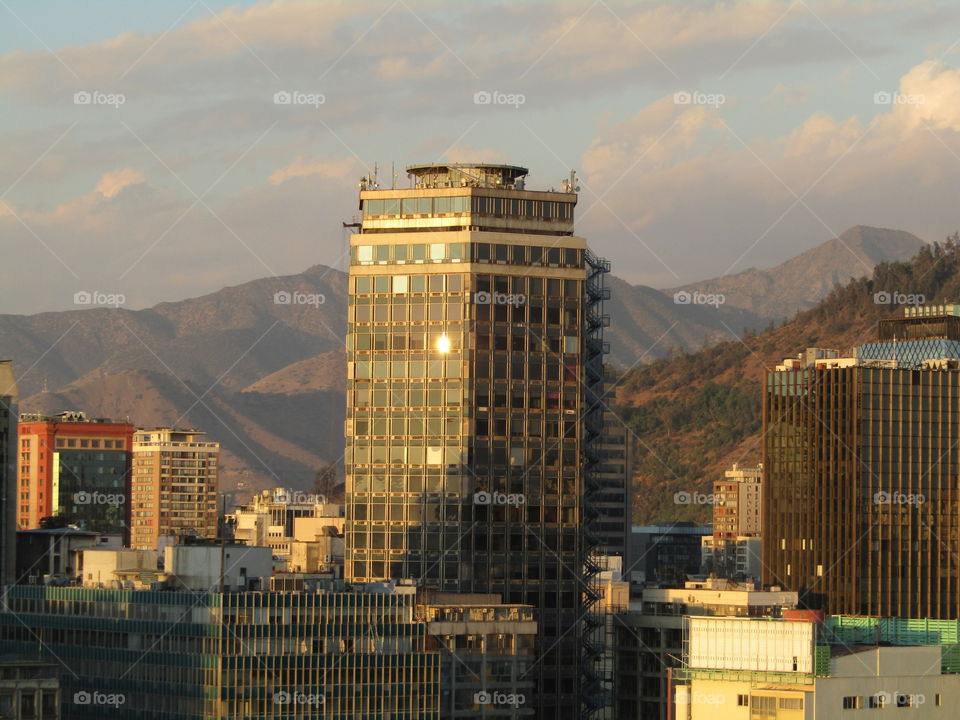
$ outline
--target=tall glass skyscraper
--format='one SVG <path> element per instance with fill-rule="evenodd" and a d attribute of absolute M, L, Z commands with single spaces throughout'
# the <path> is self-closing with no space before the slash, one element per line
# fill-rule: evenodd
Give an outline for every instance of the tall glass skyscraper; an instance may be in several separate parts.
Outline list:
<path fill-rule="evenodd" d="M 904 317 L 882 320 L 879 341 L 860 346 L 850 358 L 839 358 L 836 352 L 813 348 L 767 373 L 764 394 L 763 581 L 799 591 L 803 603 L 832 613 L 913 618 L 956 619 L 960 616 L 960 532 L 958 528 L 960 449 L 960 305 L 909 308 Z"/>
<path fill-rule="evenodd" d="M 580 717 L 582 707 L 597 702 L 589 672 L 592 589 L 591 532 L 602 417 L 598 400 L 603 380 L 603 277 L 610 267 L 590 254 L 584 239 L 574 236 L 575 177 L 556 192 L 525 189 L 526 168 L 488 164 L 447 164 L 409 167 L 412 188 L 382 190 L 371 177 L 361 183 L 362 224 L 351 240 L 346 448 L 347 520 L 346 577 L 355 582 L 407 577 L 445 591 L 499 593 L 505 602 L 530 604 L 538 608 L 538 659 L 532 671 L 537 687 L 537 717 L 556 719 Z"/>

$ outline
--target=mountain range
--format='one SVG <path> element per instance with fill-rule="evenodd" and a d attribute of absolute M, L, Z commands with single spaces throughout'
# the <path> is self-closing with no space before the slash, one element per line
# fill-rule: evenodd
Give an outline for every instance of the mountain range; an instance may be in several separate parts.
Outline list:
<path fill-rule="evenodd" d="M 279 484 L 306 489 L 318 467 L 342 457 L 343 441 L 347 283 L 343 271 L 317 265 L 297 275 L 259 279 L 196 298 L 159 304 L 146 310 L 101 307 L 27 315 L 0 315 L 0 357 L 13 359 L 19 380 L 22 411 L 52 413 L 75 408 L 97 417 L 128 418 L 141 427 L 173 425 L 201 428 L 222 444 L 224 488 L 248 491 Z M 925 243 L 908 233 L 859 226 L 770 270 L 756 270 L 663 291 L 610 277 L 611 298 L 606 307 L 610 320 L 611 363 L 623 370 L 641 368 L 676 353 L 694 353 L 778 322 L 827 294 L 835 285 L 870 272 L 877 263 L 913 256 Z M 723 303 L 703 304 L 693 298 L 694 293 L 724 295 Z"/>

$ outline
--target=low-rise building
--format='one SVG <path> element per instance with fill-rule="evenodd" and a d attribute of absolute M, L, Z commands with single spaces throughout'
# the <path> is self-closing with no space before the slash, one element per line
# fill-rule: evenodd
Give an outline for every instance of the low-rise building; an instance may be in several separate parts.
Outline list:
<path fill-rule="evenodd" d="M 702 573 L 722 578 L 741 580 L 759 579 L 762 568 L 762 538 L 749 536 L 719 537 L 714 536 L 701 537 Z"/>
<path fill-rule="evenodd" d="M 778 616 L 796 607 L 798 600 L 797 593 L 777 590 L 759 590 L 752 584 L 740 583 L 719 579 L 709 579 L 704 581 L 689 581 L 681 588 L 645 588 L 640 599 L 631 600 L 630 609 L 617 616 L 615 643 L 615 706 L 621 718 L 636 718 L 640 720 L 667 720 L 670 673 L 682 665 L 684 616 L 732 616 L 755 617 Z"/>
<path fill-rule="evenodd" d="M 448 719 L 498 718 L 503 720 L 530 717 L 534 714 L 534 679 L 530 672 L 535 662 L 535 649 L 537 629 L 533 607 L 524 605 L 503 605 L 498 595 L 428 592 L 420 595 L 418 610 L 428 627 L 428 647 L 439 652 L 441 659 L 441 718 Z"/>
<path fill-rule="evenodd" d="M 752 720 L 759 718 L 790 720 L 813 720 L 817 718 L 871 717 L 874 711 L 904 709 L 922 710 L 922 718 L 954 718 L 960 702 L 960 673 L 946 661 L 945 648 L 938 644 L 915 644 L 924 638 L 882 638 L 879 633 L 870 640 L 885 644 L 855 645 L 837 641 L 828 624 L 811 613 L 795 613 L 792 617 L 776 619 L 717 617 L 690 617 L 686 618 L 684 666 L 673 673 L 675 684 L 670 695 L 674 702 L 674 717 L 678 720 Z"/>

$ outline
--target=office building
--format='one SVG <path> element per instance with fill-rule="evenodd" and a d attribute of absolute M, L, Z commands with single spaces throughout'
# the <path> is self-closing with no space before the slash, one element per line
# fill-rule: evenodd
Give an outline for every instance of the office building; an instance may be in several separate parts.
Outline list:
<path fill-rule="evenodd" d="M 957 484 L 960 449 L 960 305 L 908 308 L 904 316 L 880 321 L 878 341 L 864 344 L 843 358 L 837 351 L 811 348 L 766 374 L 764 393 L 763 581 L 798 590 L 805 606 L 836 613 L 918 618 L 957 619 L 960 615 L 960 530 L 956 521 L 960 510 L 960 489 Z"/>
<path fill-rule="evenodd" d="M 701 541 L 701 573 L 717 577 L 738 580 L 758 580 L 762 573 L 762 539 L 758 537 L 738 536 L 730 538 L 718 538 L 714 536 L 702 536 Z"/>
<path fill-rule="evenodd" d="M 624 566 L 629 568 L 628 552 L 632 519 L 631 506 L 633 463 L 633 445 L 632 434 L 617 414 L 608 407 L 614 402 L 612 379 L 608 371 L 605 386 L 603 432 L 600 446 L 601 462 L 595 475 L 599 488 L 594 505 L 599 515 L 595 525 L 595 533 L 599 543 L 597 551 L 603 555 L 613 555 L 624 558 Z"/>
<path fill-rule="evenodd" d="M 0 656 L 0 718 L 7 720 L 60 720 L 61 716 L 60 709 L 61 705 L 59 675 L 60 667 L 54 662 L 21 656 Z"/>
<path fill-rule="evenodd" d="M 440 720 L 440 654 L 426 649 L 428 625 L 416 618 L 414 595 L 333 592 L 325 593 L 224 592 L 204 590 L 125 590 L 12 586 L 0 616 L 0 652 L 48 656 L 65 667 L 61 675 L 64 720 L 231 720 L 292 718 L 334 720 L 358 720 L 389 717 L 394 720 Z"/>
<path fill-rule="evenodd" d="M 11 360 L 1 360 L 0 365 L 0 588 L 15 581 L 15 535 L 17 524 L 18 490 L 17 483 L 17 454 L 18 390 Z"/>
<path fill-rule="evenodd" d="M 182 537 L 215 538 L 218 534 L 218 501 L 219 443 L 205 440 L 201 431 L 158 428 L 152 430 L 138 429 L 134 435 L 131 506 L 131 544 L 132 548 L 159 550 Z"/>
<path fill-rule="evenodd" d="M 872 638 L 865 644 L 839 642 L 821 620 L 794 613 L 783 619 L 768 619 L 721 617 L 690 617 L 685 620 L 685 640 L 684 667 L 675 670 L 671 695 L 673 715 L 678 720 L 752 720 L 756 718 L 795 720 L 899 716 L 903 710 L 910 716 L 934 719 L 955 717 L 960 698 L 960 675 L 941 644 L 914 640 Z"/>
<path fill-rule="evenodd" d="M 615 706 L 620 718 L 635 718 L 639 720 L 667 720 L 681 716 L 669 714 L 668 699 L 671 695 L 672 673 L 682 666 L 684 650 L 684 617 L 690 616 L 779 617 L 797 606 L 797 593 L 775 589 L 761 590 L 752 584 L 738 583 L 722 579 L 710 579 L 703 581 L 690 581 L 680 588 L 646 588 L 640 598 L 631 601 L 629 609 L 617 615 L 615 643 Z"/>
<path fill-rule="evenodd" d="M 629 582 L 642 585 L 682 586 L 689 576 L 700 574 L 702 561 L 701 538 L 712 536 L 712 525 L 700 525 L 687 521 L 678 521 L 672 523 L 647 526 L 632 526 L 631 538 L 630 561 L 626 575 Z"/>
<path fill-rule="evenodd" d="M 441 719 L 450 720 L 485 718 L 512 719 L 533 717 L 533 682 L 528 671 L 536 660 L 536 623 L 531 606 L 503 605 L 497 595 L 442 593 L 427 591 L 418 597 L 418 613 L 427 624 L 427 646 L 441 655 Z"/>
<path fill-rule="evenodd" d="M 39 528 L 41 519 L 57 516 L 86 530 L 97 532 L 127 532 L 130 458 L 133 436 L 132 424 L 97 418 L 87 418 L 83 412 L 71 411 L 52 416 L 36 414 L 21 414 L 19 429 L 18 488 L 17 521 L 20 529 Z"/>
<path fill-rule="evenodd" d="M 347 350 L 346 545 L 345 576 L 354 583 L 408 577 L 442 591 L 499 594 L 506 603 L 537 607 L 539 659 L 534 668 L 536 714 L 561 720 L 580 716 L 581 706 L 595 703 L 596 679 L 588 676 L 590 646 L 580 642 L 585 625 L 595 621 L 590 610 L 599 597 L 591 585 L 599 569 L 588 557 L 599 541 L 589 528 L 598 521 L 596 472 L 601 461 L 602 407 L 598 402 L 603 380 L 603 276 L 610 266 L 589 253 L 584 239 L 574 236 L 575 177 L 558 192 L 525 189 L 526 168 L 506 165 L 441 165 L 408 167 L 412 188 L 380 189 L 373 178 L 364 178 L 360 191 L 361 228 L 351 239 Z"/>

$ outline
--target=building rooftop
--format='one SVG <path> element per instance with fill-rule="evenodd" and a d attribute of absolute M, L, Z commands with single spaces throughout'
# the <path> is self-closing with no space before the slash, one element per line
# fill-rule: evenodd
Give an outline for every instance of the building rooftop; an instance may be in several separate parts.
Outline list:
<path fill-rule="evenodd" d="M 523 190 L 523 179 L 530 171 L 525 167 L 503 164 L 475 163 L 441 163 L 439 164 L 411 165 L 406 168 L 408 175 L 412 177 L 416 188 L 462 187 L 491 187 Z"/>

